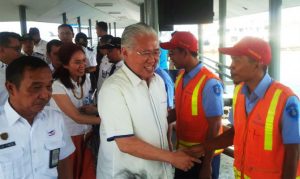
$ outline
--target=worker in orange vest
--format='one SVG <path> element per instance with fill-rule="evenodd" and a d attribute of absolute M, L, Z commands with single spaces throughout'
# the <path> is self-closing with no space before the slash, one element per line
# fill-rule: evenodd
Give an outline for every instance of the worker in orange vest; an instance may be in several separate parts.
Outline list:
<path fill-rule="evenodd" d="M 269 44 L 262 39 L 251 37 L 246 37 L 230 48 L 220 48 L 219 51 L 225 54 L 231 55 L 232 61 L 230 68 L 232 77 L 234 82 L 242 82 L 235 87 L 233 98 L 233 103 L 230 120 L 234 124 L 232 128 L 213 140 L 205 142 L 204 144 L 193 147 L 187 152 L 196 155 L 201 155 L 215 148 L 224 148 L 234 144 L 234 168 L 235 178 L 248 179 L 248 178 L 259 179 L 294 179 L 300 177 L 299 168 L 299 145 L 300 141 L 299 128 L 300 123 L 299 116 L 299 98 L 287 87 L 272 79 L 267 72 L 267 67 L 271 61 L 271 50 Z"/>
<path fill-rule="evenodd" d="M 220 133 L 221 117 L 223 114 L 223 100 L 222 96 L 223 92 L 223 87 L 218 77 L 206 68 L 203 65 L 198 59 L 198 42 L 194 35 L 189 32 L 176 32 L 170 41 L 160 44 L 162 48 L 169 50 L 169 55 L 177 69 L 181 69 L 175 83 L 175 109 L 171 110 L 169 116 L 169 122 L 176 121 L 177 149 L 183 149 L 198 144 L 203 143 L 205 140 L 214 138 Z M 188 171 L 183 171 L 179 169 L 175 169 L 175 179 L 179 179 L 210 178 L 217 179 L 219 175 L 220 159 L 220 154 L 214 157 L 214 151 L 209 151 L 205 157 L 201 157 L 202 163 L 196 165 Z"/>

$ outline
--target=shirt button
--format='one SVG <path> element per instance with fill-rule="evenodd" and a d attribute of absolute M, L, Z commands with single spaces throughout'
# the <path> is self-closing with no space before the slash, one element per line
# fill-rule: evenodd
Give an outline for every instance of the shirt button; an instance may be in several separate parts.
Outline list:
<path fill-rule="evenodd" d="M 34 171 L 37 172 L 37 168 L 35 168 Z"/>
<path fill-rule="evenodd" d="M 36 150 L 33 150 L 32 153 L 36 153 Z"/>

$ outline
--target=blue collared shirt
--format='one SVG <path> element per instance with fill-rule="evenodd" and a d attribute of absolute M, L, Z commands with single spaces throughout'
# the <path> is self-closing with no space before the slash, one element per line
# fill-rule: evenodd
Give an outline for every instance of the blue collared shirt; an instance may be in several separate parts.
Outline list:
<path fill-rule="evenodd" d="M 155 73 L 157 73 L 163 80 L 164 81 L 167 94 L 167 102 L 168 108 L 173 109 L 174 107 L 174 84 L 171 78 L 167 72 L 159 67 L 157 67 L 157 70 L 156 68 Z"/>
<path fill-rule="evenodd" d="M 216 79 L 211 79 L 206 82 L 202 94 L 202 103 L 206 117 L 211 117 L 222 116 L 224 111 L 223 110 L 224 103 L 223 102 L 223 87 L 220 81 Z M 183 86 L 185 87 L 191 79 L 193 79 L 200 71 L 202 67 L 202 63 L 200 63 L 188 73 L 184 74 L 183 81 Z"/>
<path fill-rule="evenodd" d="M 285 105 L 285 109 L 283 113 L 282 119 L 282 123 L 283 129 L 282 128 L 283 143 L 285 144 L 300 143 L 300 133 L 299 129 L 300 123 L 299 113 L 300 105 L 299 100 L 296 96 L 292 96 L 290 97 L 289 97 Z M 269 74 L 266 74 L 251 94 L 249 94 L 248 89 L 249 88 L 245 85 L 243 86 L 242 91 L 246 98 L 246 102 L 245 106 L 247 114 L 249 114 L 252 110 L 259 100 L 263 98 L 267 90 L 272 83 L 273 81 Z M 232 110 L 231 109 L 229 117 L 229 121 L 233 124 Z"/>

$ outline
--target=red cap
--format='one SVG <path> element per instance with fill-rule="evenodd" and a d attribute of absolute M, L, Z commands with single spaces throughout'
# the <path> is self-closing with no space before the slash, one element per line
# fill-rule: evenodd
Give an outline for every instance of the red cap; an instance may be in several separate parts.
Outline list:
<path fill-rule="evenodd" d="M 219 48 L 219 52 L 233 56 L 246 56 L 258 61 L 266 65 L 269 65 L 271 61 L 271 49 L 269 44 L 265 41 L 259 38 L 253 37 L 245 37 L 232 47 L 226 48 Z"/>
<path fill-rule="evenodd" d="M 173 35 L 171 40 L 169 42 L 161 43 L 160 44 L 161 48 L 170 50 L 168 49 L 180 48 L 187 49 L 192 52 L 197 52 L 198 50 L 198 42 L 194 35 L 192 33 L 188 32 L 180 32 L 178 31 Z"/>

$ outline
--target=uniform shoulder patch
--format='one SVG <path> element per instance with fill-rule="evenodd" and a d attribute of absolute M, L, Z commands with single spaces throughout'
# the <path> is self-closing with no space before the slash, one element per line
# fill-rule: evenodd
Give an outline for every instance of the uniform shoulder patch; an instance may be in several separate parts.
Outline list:
<path fill-rule="evenodd" d="M 221 93 L 221 86 L 219 84 L 215 84 L 213 87 L 213 90 L 215 94 L 219 96 Z"/>
<path fill-rule="evenodd" d="M 289 105 L 288 105 L 286 109 L 287 114 L 292 118 L 294 119 L 298 119 L 299 117 L 299 113 L 297 104 L 293 103 Z"/>

